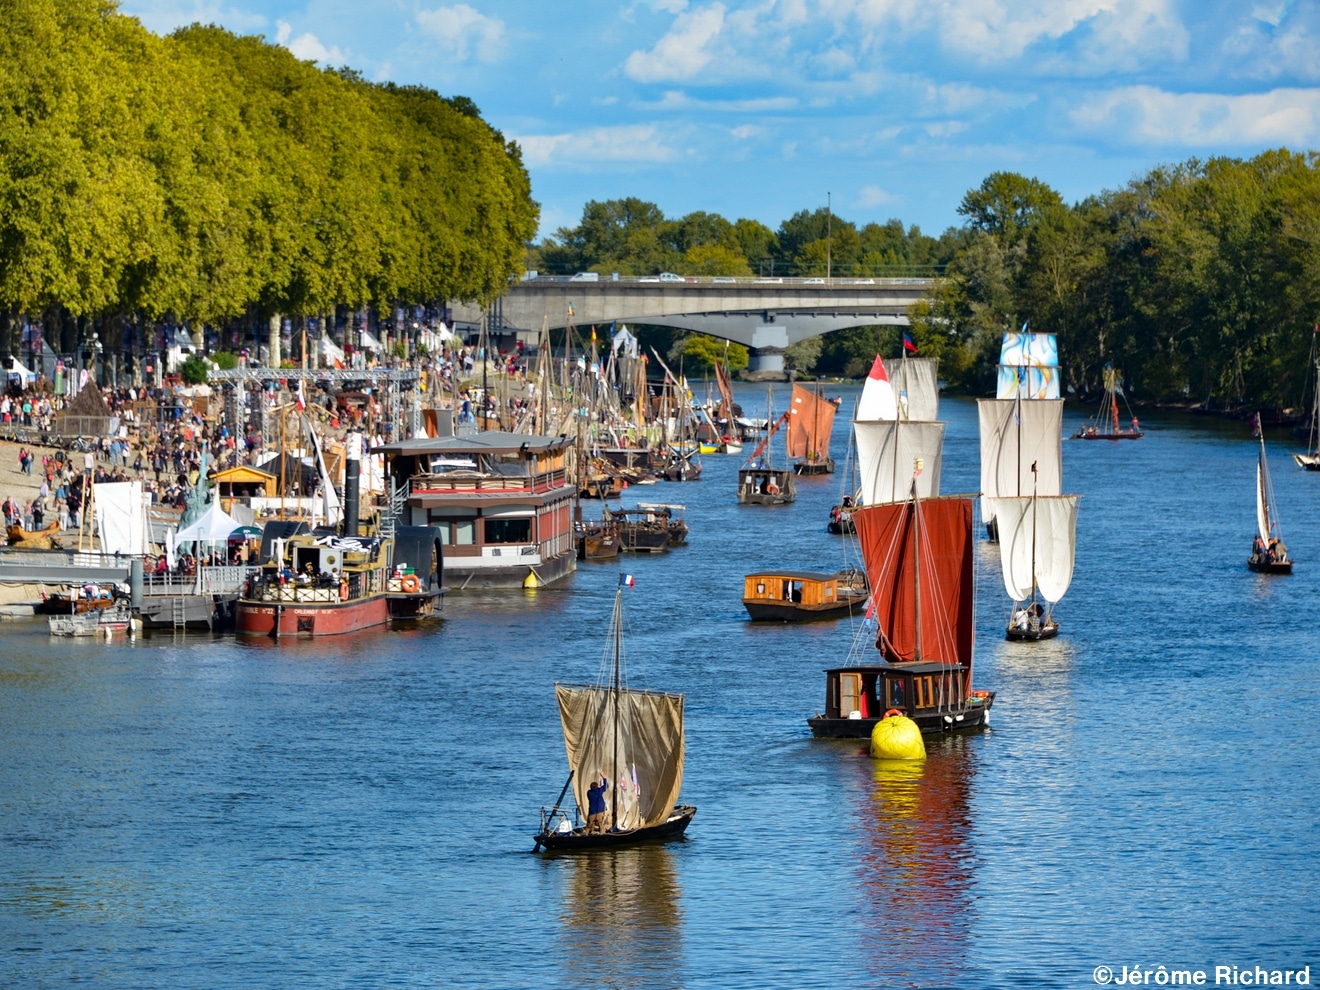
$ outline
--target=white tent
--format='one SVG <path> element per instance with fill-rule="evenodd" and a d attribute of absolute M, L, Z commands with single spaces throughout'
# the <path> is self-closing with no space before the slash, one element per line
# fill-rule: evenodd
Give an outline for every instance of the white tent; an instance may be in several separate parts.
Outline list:
<path fill-rule="evenodd" d="M 176 551 L 182 544 L 193 542 L 212 543 L 226 542 L 229 536 L 240 524 L 222 510 L 218 502 L 212 502 L 209 508 L 198 520 L 173 536 L 173 547 Z"/>
<path fill-rule="evenodd" d="M 333 340 L 323 335 L 318 342 L 319 356 L 325 362 L 338 362 L 342 365 L 345 361 L 345 355 L 343 350 L 334 344 Z"/>
<path fill-rule="evenodd" d="M 365 329 L 360 332 L 361 346 L 365 349 L 369 349 L 375 352 L 381 352 L 384 348 L 378 339 Z"/>
<path fill-rule="evenodd" d="M 35 373 L 29 370 L 15 356 L 10 358 L 12 362 L 8 377 L 17 379 L 24 384 L 34 381 L 37 377 Z"/>

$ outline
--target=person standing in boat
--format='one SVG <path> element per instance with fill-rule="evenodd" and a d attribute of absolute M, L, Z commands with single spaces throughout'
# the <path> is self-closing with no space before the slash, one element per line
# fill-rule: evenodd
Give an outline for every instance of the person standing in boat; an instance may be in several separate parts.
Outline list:
<path fill-rule="evenodd" d="M 608 787 L 608 780 L 602 772 L 598 771 L 598 779 L 594 781 L 587 791 L 588 801 L 588 809 L 587 830 L 588 834 L 602 833 L 606 832 L 605 821 L 606 806 L 604 793 Z"/>

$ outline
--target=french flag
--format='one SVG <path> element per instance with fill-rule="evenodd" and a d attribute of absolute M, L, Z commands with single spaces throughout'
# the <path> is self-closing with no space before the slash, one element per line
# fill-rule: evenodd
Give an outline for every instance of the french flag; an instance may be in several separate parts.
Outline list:
<path fill-rule="evenodd" d="M 635 585 L 635 579 L 633 575 L 629 574 L 620 574 L 619 585 L 622 587 L 633 588 Z"/>

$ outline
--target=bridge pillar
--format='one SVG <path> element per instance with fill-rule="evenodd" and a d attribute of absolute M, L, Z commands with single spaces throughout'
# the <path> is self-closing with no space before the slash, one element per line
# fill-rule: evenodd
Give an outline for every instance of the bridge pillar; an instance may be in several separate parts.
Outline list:
<path fill-rule="evenodd" d="M 749 348 L 749 364 L 747 369 L 749 373 L 784 373 L 784 349 L 779 347 Z"/>

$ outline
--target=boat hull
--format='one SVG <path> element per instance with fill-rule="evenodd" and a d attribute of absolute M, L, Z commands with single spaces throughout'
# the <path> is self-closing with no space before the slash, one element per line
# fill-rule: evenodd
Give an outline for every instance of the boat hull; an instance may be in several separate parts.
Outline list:
<path fill-rule="evenodd" d="M 935 734 L 975 730 L 987 727 L 989 711 L 993 704 L 994 694 L 990 693 L 983 704 L 969 705 L 961 712 L 903 713 L 916 723 L 923 734 Z M 818 738 L 862 738 L 869 739 L 876 724 L 883 720 L 881 717 L 856 719 L 816 716 L 806 719 L 813 735 Z M 945 722 L 946 715 L 951 716 L 953 721 Z"/>
<path fill-rule="evenodd" d="M 1293 564 L 1292 560 L 1282 561 L 1259 560 L 1255 558 L 1249 558 L 1247 563 L 1250 570 L 1256 573 L 1272 575 L 1292 575 Z"/>
<path fill-rule="evenodd" d="M 825 458 L 820 460 L 795 462 L 793 468 L 795 473 L 800 476 L 814 476 L 825 475 L 834 473 L 835 463 L 832 458 Z"/>
<path fill-rule="evenodd" d="M 1071 439 L 1090 440 L 1132 440 L 1141 439 L 1144 435 L 1144 431 L 1097 432 L 1089 432 L 1080 430 L 1072 435 Z"/>
<path fill-rule="evenodd" d="M 1007 628 L 1005 638 L 1010 641 L 1040 641 L 1055 638 L 1059 632 L 1059 627 L 1057 621 L 1051 620 L 1037 628 L 1029 628 L 1024 629 L 1011 626 Z"/>
<path fill-rule="evenodd" d="M 674 840 L 683 836 L 697 809 L 693 806 L 682 805 L 675 807 L 671 815 L 665 822 L 646 828 L 625 832 L 612 832 L 589 834 L 584 827 L 568 832 L 544 832 L 534 837 L 538 846 L 550 852 L 586 852 Z"/>
<path fill-rule="evenodd" d="M 1310 471 L 1320 471 L 1320 454 L 1294 454 L 1293 457 L 1298 466 Z"/>
<path fill-rule="evenodd" d="M 385 594 L 350 601 L 330 603 L 278 603 L 239 599 L 236 609 L 236 632 L 240 635 L 263 635 L 275 638 L 307 638 L 347 634 L 385 624 L 390 620 L 390 606 Z"/>
<path fill-rule="evenodd" d="M 865 608 L 866 595 L 843 598 L 831 603 L 819 605 L 807 605 L 785 601 L 781 602 L 744 598 L 743 603 L 753 622 L 805 622 L 838 619 L 852 612 L 860 612 Z"/>

